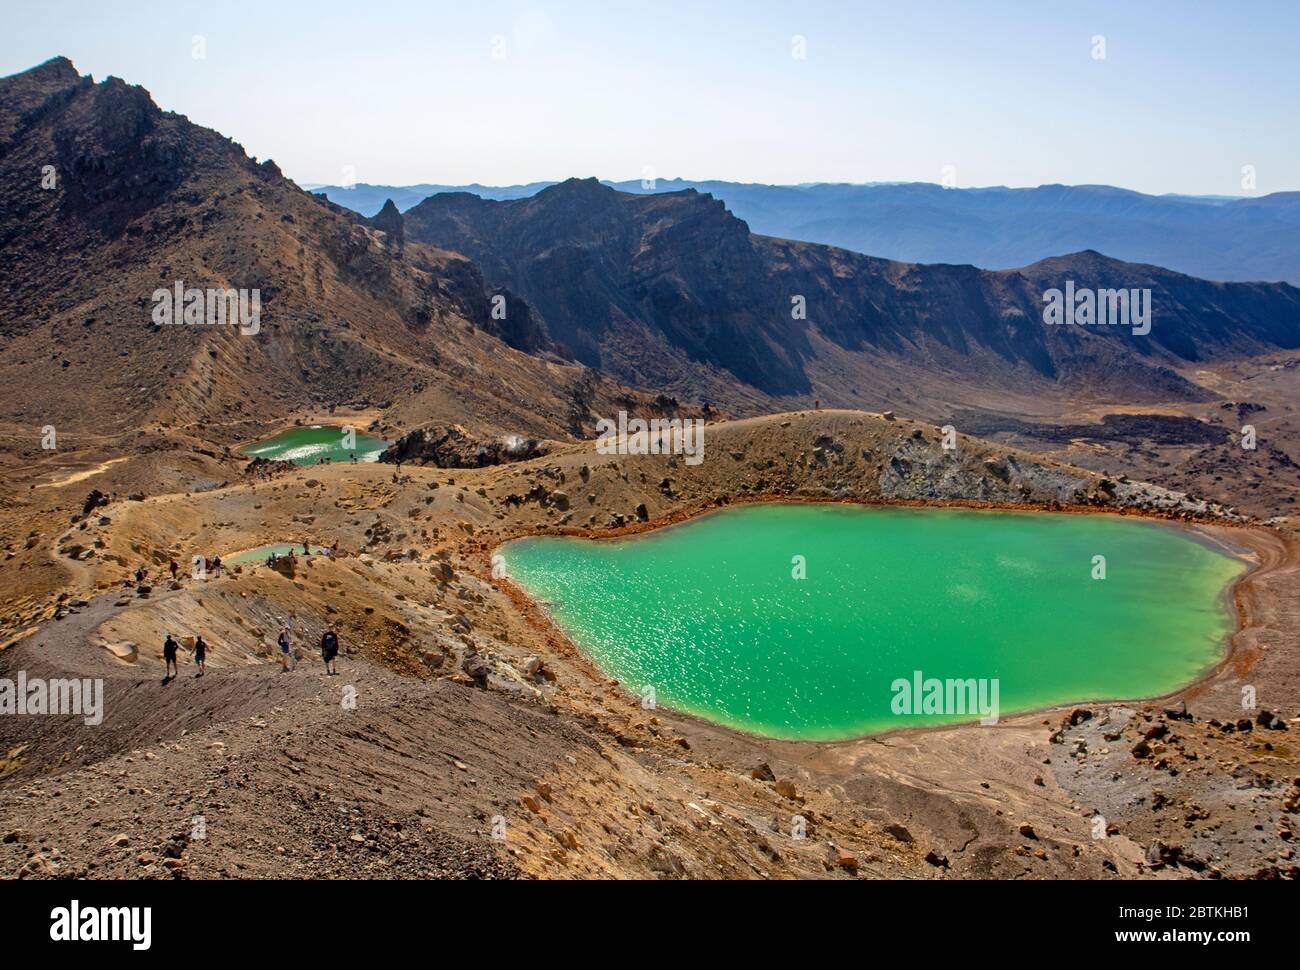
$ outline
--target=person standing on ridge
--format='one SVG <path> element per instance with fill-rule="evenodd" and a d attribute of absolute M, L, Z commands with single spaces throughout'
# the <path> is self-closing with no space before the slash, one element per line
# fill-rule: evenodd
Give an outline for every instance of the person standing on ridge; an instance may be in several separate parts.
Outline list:
<path fill-rule="evenodd" d="M 332 676 L 337 675 L 336 664 L 336 659 L 339 647 L 337 634 L 334 629 L 333 624 L 329 624 L 321 639 L 321 653 L 328 675 Z"/>
<path fill-rule="evenodd" d="M 279 633 L 278 640 L 280 651 L 280 657 L 282 665 L 282 672 L 288 672 L 290 669 L 290 627 L 286 624 Z"/>
<path fill-rule="evenodd" d="M 195 678 L 202 677 L 205 671 L 205 660 L 207 647 L 200 633 L 196 638 L 193 655 L 193 659 L 199 668 Z"/>
<path fill-rule="evenodd" d="M 178 674 L 177 654 L 178 648 L 178 643 L 173 639 L 172 635 L 168 632 L 163 645 L 163 651 L 166 668 L 166 673 L 164 679 L 164 684 L 168 682 Z"/>

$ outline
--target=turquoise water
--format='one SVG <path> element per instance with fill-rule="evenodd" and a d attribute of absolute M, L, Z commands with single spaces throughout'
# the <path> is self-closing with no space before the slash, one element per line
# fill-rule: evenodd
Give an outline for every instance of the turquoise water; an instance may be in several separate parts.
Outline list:
<path fill-rule="evenodd" d="M 388 443 L 378 438 L 359 432 L 355 432 L 355 449 L 344 448 L 344 428 L 317 425 L 293 428 L 271 438 L 242 448 L 240 451 L 245 457 L 287 461 L 302 465 L 316 465 L 323 457 L 335 462 L 349 462 L 354 450 L 358 461 L 376 461 Z"/>
<path fill-rule="evenodd" d="M 290 544 L 284 543 L 263 546 L 230 555 L 222 558 L 223 564 L 229 565 L 252 562 L 257 563 L 264 563 L 268 557 L 273 554 L 277 557 L 287 555 L 291 550 L 298 556 L 304 555 L 304 546 L 300 543 Z M 320 546 L 312 546 L 312 553 L 318 555 L 327 553 L 326 547 Z"/>
<path fill-rule="evenodd" d="M 545 536 L 518 540 L 501 548 L 508 575 L 544 604 L 559 625 L 604 671 L 638 695 L 744 731 L 781 738 L 831 740 L 900 728 L 977 720 L 997 702 L 1000 715 L 1077 701 L 1160 696 L 1194 680 L 1220 658 L 1235 620 L 1224 593 L 1246 564 L 1170 525 L 1137 518 L 943 509 L 877 508 L 834 504 L 765 504 L 721 511 L 669 528 L 609 542 Z M 1096 556 L 1104 556 L 1105 578 L 1094 578 Z M 946 681 L 972 681 L 949 697 Z M 936 705 L 931 678 L 939 680 L 944 703 Z"/>

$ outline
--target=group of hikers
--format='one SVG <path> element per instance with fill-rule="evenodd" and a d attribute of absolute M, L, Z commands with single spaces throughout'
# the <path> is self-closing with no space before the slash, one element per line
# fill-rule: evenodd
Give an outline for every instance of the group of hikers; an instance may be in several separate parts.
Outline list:
<path fill-rule="evenodd" d="M 222 562 L 220 555 L 213 555 L 202 560 L 208 573 L 214 578 L 221 576 Z M 141 563 L 134 572 L 133 576 L 137 587 L 145 587 L 149 574 L 149 569 Z M 173 583 L 179 579 L 180 567 L 176 560 L 173 558 L 168 561 L 168 567 Z M 124 585 L 130 586 L 129 580 L 124 580 Z"/>
<path fill-rule="evenodd" d="M 320 653 L 329 676 L 337 676 L 336 659 L 339 648 L 339 640 L 332 624 L 327 624 L 320 641 Z M 291 646 L 295 616 L 291 612 L 289 618 L 282 627 L 277 637 L 280 653 L 282 672 L 287 672 L 292 669 Z"/>
<path fill-rule="evenodd" d="M 339 651 L 339 637 L 332 624 L 328 624 L 321 637 L 319 651 L 329 676 L 337 676 L 337 655 Z M 180 644 L 172 634 L 168 632 L 163 644 L 163 653 L 166 669 L 163 684 L 167 683 L 179 676 L 179 660 Z M 291 651 L 295 618 L 292 612 L 277 636 L 282 673 L 292 669 Z M 195 677 L 202 677 L 206 671 L 206 657 L 209 647 L 200 634 L 195 637 L 192 652 L 192 661 L 199 667 Z M 219 576 L 222 564 L 219 555 L 206 558 L 205 563 L 210 575 Z M 267 565 L 273 566 L 281 558 L 295 560 L 295 545 L 290 545 L 289 551 L 279 558 L 273 551 L 266 560 Z M 331 547 L 317 547 L 317 553 L 333 558 L 342 555 L 336 540 Z M 142 564 L 133 572 L 137 586 L 144 586 L 148 576 L 148 568 Z M 179 566 L 175 559 L 170 559 L 169 567 L 173 581 L 179 576 Z M 304 555 L 312 555 L 311 545 L 306 540 L 302 543 Z"/>
<path fill-rule="evenodd" d="M 296 549 L 295 545 L 290 545 L 288 552 L 282 555 L 278 555 L 272 550 L 268 555 L 265 564 L 272 567 L 281 559 L 286 559 L 291 562 L 296 561 Z M 317 554 L 324 555 L 330 558 L 336 558 L 341 555 L 337 539 L 330 547 L 317 547 Z M 303 556 L 309 556 L 313 554 L 310 546 L 305 540 L 303 544 Z"/>
<path fill-rule="evenodd" d="M 163 653 L 166 666 L 164 685 L 179 676 L 178 654 L 180 645 L 172 635 L 168 632 L 163 645 Z M 202 677 L 206 669 L 206 658 L 207 646 L 201 635 L 196 636 L 193 651 L 193 661 L 199 668 L 195 678 Z"/>
<path fill-rule="evenodd" d="M 332 623 L 328 624 L 321 638 L 320 651 L 328 676 L 337 676 L 337 655 L 339 651 L 339 639 Z M 166 666 L 164 685 L 179 676 L 178 656 L 181 644 L 168 632 L 163 644 L 163 654 Z M 279 647 L 282 672 L 289 672 L 292 668 L 291 651 L 294 617 L 291 613 L 289 618 L 282 627 L 277 638 Z M 191 659 L 199 667 L 195 677 L 202 677 L 206 670 L 206 655 L 208 647 L 200 633 L 195 638 Z"/>
<path fill-rule="evenodd" d="M 219 554 L 203 558 L 203 563 L 209 578 L 216 578 L 222 575 L 223 562 Z M 296 557 L 296 545 L 291 545 L 288 552 L 280 556 L 273 552 L 269 553 L 265 562 L 267 566 L 274 566 L 281 558 L 293 561 Z M 331 546 L 317 547 L 316 554 L 324 555 L 330 558 L 337 558 L 343 555 L 336 540 Z M 134 572 L 135 586 L 140 587 L 145 585 L 149 575 L 148 567 L 141 563 Z M 179 579 L 180 567 L 175 558 L 169 560 L 168 566 L 173 583 Z M 309 542 L 303 541 L 303 555 L 313 555 Z M 124 584 L 130 587 L 130 581 L 125 579 Z"/>

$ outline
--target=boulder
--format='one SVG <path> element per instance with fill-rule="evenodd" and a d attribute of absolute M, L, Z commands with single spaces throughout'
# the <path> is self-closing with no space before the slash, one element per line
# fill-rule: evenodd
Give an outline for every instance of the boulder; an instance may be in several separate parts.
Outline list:
<path fill-rule="evenodd" d="M 1260 727 L 1268 729 L 1286 731 L 1288 727 L 1285 721 L 1280 717 L 1270 711 L 1262 709 L 1256 718 L 1256 722 Z"/>
<path fill-rule="evenodd" d="M 83 502 L 82 511 L 82 517 L 88 516 L 95 508 L 108 505 L 110 500 L 99 489 L 93 489 L 87 496 Z"/>
<path fill-rule="evenodd" d="M 901 824 L 897 823 L 891 823 L 884 826 L 883 831 L 898 841 L 904 843 L 911 843 L 915 841 L 913 836 L 907 828 Z"/>

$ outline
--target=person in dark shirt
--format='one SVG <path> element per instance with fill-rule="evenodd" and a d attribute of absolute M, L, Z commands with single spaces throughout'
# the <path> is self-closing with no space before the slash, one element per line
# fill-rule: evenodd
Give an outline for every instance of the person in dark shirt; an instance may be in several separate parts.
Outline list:
<path fill-rule="evenodd" d="M 336 659 L 339 647 L 338 637 L 331 623 L 327 628 L 322 637 L 321 644 L 321 650 L 322 658 L 326 666 L 328 675 L 337 675 L 336 664 Z"/>
<path fill-rule="evenodd" d="M 195 677 L 202 677 L 205 671 L 205 661 L 207 646 L 200 634 L 196 639 L 194 649 L 193 660 L 200 667 Z"/>
<path fill-rule="evenodd" d="M 166 673 L 164 679 L 164 683 L 178 675 L 177 654 L 179 644 L 168 632 L 163 645 L 164 658 L 166 665 Z"/>

